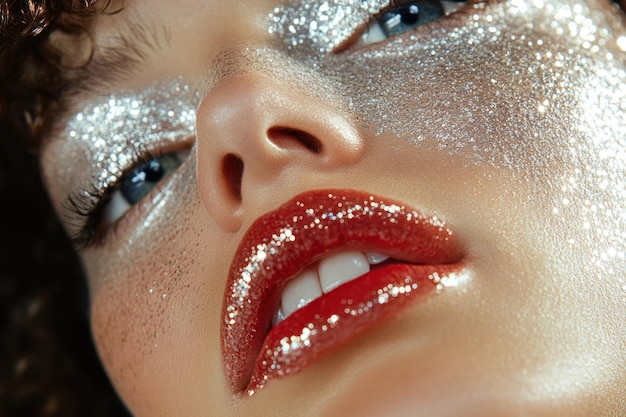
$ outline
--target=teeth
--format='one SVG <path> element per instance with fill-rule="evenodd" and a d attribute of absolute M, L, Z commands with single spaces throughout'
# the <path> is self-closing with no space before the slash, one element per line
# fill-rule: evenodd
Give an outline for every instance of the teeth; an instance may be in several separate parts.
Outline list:
<path fill-rule="evenodd" d="M 331 291 L 339 286 L 363 275 L 370 271 L 370 265 L 375 265 L 386 261 L 390 257 L 376 253 L 365 253 L 354 251 L 346 251 L 323 259 L 319 264 L 318 269 L 307 269 L 286 284 L 281 297 L 281 305 L 273 319 L 273 327 L 281 322 L 295 311 L 305 306 L 314 300 Z"/>
<path fill-rule="evenodd" d="M 383 262 L 390 258 L 388 256 L 376 253 L 367 253 L 366 255 L 369 263 L 372 265 L 378 264 Z"/>
<path fill-rule="evenodd" d="M 309 269 L 300 274 L 299 276 L 289 282 L 283 291 L 282 298 L 282 309 L 285 317 L 287 317 L 296 310 L 303 307 L 313 300 L 320 297 L 322 294 L 322 290 L 320 286 L 320 282 L 316 271 Z"/>
<path fill-rule="evenodd" d="M 272 322 L 272 326 L 276 326 L 277 325 L 285 319 L 286 317 L 283 310 L 282 305 L 277 311 L 274 316 Z"/>
<path fill-rule="evenodd" d="M 360 252 L 343 252 L 327 258 L 321 261 L 319 267 L 319 273 L 321 286 L 324 292 L 327 293 L 340 285 L 350 281 L 370 271 L 370 266 L 366 256 Z"/>

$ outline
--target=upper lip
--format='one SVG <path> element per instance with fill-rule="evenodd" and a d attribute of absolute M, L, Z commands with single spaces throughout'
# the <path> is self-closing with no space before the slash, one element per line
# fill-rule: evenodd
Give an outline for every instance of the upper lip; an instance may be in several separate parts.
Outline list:
<path fill-rule="evenodd" d="M 428 217 L 402 204 L 364 192 L 349 190 L 317 190 L 300 194 L 276 209 L 258 218 L 245 233 L 230 268 L 223 304 L 222 351 L 225 371 L 234 390 L 243 390 L 250 380 L 255 361 L 271 326 L 272 318 L 279 303 L 280 293 L 286 282 L 312 263 L 328 254 L 344 248 L 381 253 L 412 264 L 430 265 L 453 264 L 463 257 L 456 237 L 444 223 L 435 217 Z"/>

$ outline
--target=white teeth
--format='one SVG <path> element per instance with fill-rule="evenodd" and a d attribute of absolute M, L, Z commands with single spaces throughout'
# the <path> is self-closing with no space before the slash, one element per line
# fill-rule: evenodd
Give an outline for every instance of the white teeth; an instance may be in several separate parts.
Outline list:
<path fill-rule="evenodd" d="M 322 294 L 322 290 L 320 286 L 320 282 L 316 271 L 308 269 L 292 280 L 288 283 L 283 291 L 282 298 L 282 309 L 285 317 L 289 316 L 296 310 L 303 307 L 313 300 L 320 297 Z"/>
<path fill-rule="evenodd" d="M 281 322 L 286 318 L 283 310 L 282 305 L 277 311 L 273 317 L 272 326 L 275 326 Z"/>
<path fill-rule="evenodd" d="M 369 263 L 372 265 L 378 264 L 383 262 L 390 258 L 388 256 L 376 253 L 367 253 L 366 255 Z"/>
<path fill-rule="evenodd" d="M 365 253 L 354 251 L 348 251 L 333 255 L 322 260 L 319 264 L 318 269 L 307 269 L 287 283 L 281 295 L 281 305 L 273 318 L 274 327 L 295 311 L 305 306 L 314 300 L 331 291 L 337 287 L 369 272 L 371 266 L 385 262 L 390 257 L 376 253 Z"/>
<path fill-rule="evenodd" d="M 327 293 L 340 285 L 350 281 L 370 271 L 370 266 L 366 256 L 362 252 L 352 252 L 340 253 L 322 260 L 319 266 L 320 283 L 324 293 Z"/>

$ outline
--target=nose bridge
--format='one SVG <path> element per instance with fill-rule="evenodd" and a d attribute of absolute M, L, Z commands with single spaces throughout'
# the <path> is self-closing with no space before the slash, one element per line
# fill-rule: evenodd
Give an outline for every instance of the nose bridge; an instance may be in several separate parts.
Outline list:
<path fill-rule="evenodd" d="M 198 109 L 197 118 L 198 184 L 201 197 L 209 213 L 228 231 L 237 230 L 246 214 L 246 207 L 253 207 L 258 193 L 266 193 L 298 178 L 282 178 L 287 167 L 292 175 L 309 175 L 313 172 L 340 170 L 358 161 L 363 153 L 363 144 L 356 128 L 344 115 L 322 100 L 297 91 L 263 75 L 249 74 L 224 79 L 207 94 Z"/>

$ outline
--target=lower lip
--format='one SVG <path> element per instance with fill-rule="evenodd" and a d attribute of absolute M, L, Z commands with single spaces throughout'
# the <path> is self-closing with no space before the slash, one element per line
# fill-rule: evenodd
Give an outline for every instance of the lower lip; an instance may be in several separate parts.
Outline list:
<path fill-rule="evenodd" d="M 397 315 L 406 309 L 429 298 L 447 281 L 453 281 L 461 267 L 459 264 L 437 265 L 420 265 L 401 263 L 396 263 L 374 270 L 362 277 L 347 283 L 296 311 L 286 319 L 273 328 L 266 337 L 256 362 L 253 374 L 247 389 L 248 394 L 252 395 L 270 380 L 296 374 L 321 357 L 328 354 L 372 328 Z"/>

